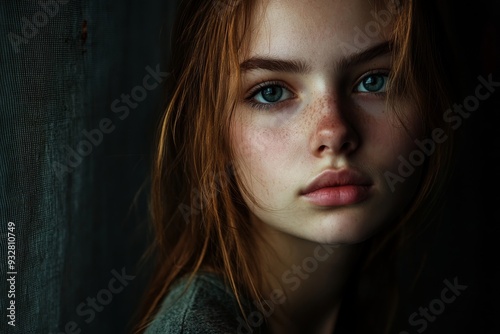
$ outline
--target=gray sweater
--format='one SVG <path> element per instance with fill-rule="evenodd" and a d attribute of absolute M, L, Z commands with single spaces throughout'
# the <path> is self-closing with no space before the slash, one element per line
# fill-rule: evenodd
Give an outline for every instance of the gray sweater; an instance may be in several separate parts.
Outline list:
<path fill-rule="evenodd" d="M 186 278 L 180 279 L 165 298 L 157 315 L 144 334 L 222 334 L 227 333 L 236 334 L 265 333 L 265 322 L 262 316 L 249 325 L 246 324 L 237 304 L 233 293 L 226 286 L 220 277 L 215 274 L 207 273 L 198 273 L 188 287 Z M 245 306 L 249 305 L 248 301 L 243 301 Z"/>

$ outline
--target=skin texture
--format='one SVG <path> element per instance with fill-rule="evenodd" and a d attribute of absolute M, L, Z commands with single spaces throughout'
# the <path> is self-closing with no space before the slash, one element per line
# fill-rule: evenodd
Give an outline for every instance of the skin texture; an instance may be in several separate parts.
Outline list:
<path fill-rule="evenodd" d="M 308 71 L 301 73 L 255 69 L 243 71 L 241 100 L 235 110 L 231 132 L 231 139 L 238 176 L 257 204 L 244 194 L 252 216 L 251 221 L 266 241 L 259 248 L 262 264 L 267 269 L 270 289 L 281 289 L 287 296 L 287 301 L 277 313 L 288 321 L 288 325 L 272 324 L 275 332 L 300 332 L 300 328 L 309 333 L 331 332 L 335 324 L 343 286 L 358 252 L 358 245 L 375 234 L 379 229 L 392 221 L 414 196 L 420 175 L 417 171 L 391 191 L 383 172 L 397 170 L 400 163 L 398 156 L 407 157 L 415 147 L 413 141 L 422 134 L 416 112 L 408 101 L 401 100 L 395 105 L 405 123 L 403 127 L 393 109 L 387 108 L 385 92 L 364 92 L 361 82 L 369 71 L 380 71 L 385 75 L 391 68 L 391 57 L 389 52 L 350 66 L 339 66 L 351 56 L 388 41 L 390 25 L 361 43 L 359 33 L 376 20 L 370 11 L 376 11 L 367 0 L 271 0 L 259 2 L 252 26 L 249 54 L 243 55 L 241 62 L 253 57 L 270 57 L 288 60 L 300 60 L 307 65 Z M 314 205 L 300 193 L 324 170 L 338 171 L 344 169 L 355 170 L 371 181 L 367 199 L 354 204 L 329 207 Z M 301 265 L 305 257 L 311 256 L 318 245 L 336 246 L 334 253 L 306 278 L 300 277 L 300 289 L 288 283 L 283 274 L 294 265 Z M 252 107 L 250 101 L 267 102 L 254 88 L 261 82 L 270 82 L 287 87 L 279 101 L 266 110 Z"/>
<path fill-rule="evenodd" d="M 354 91 L 360 77 L 372 70 L 390 71 L 391 57 L 385 54 L 349 69 L 338 70 L 336 66 L 348 53 L 338 45 L 342 41 L 355 47 L 355 26 L 363 29 L 373 18 L 369 12 L 374 9 L 365 0 L 347 1 L 276 1 L 268 1 L 263 14 L 255 20 L 248 58 L 262 56 L 291 60 L 302 60 L 311 68 L 308 74 L 289 73 L 255 69 L 243 73 L 243 99 L 261 81 L 277 81 L 286 85 L 291 93 L 285 92 L 280 103 L 268 110 L 259 110 L 251 107 L 247 101 L 241 101 L 236 110 L 232 130 L 232 141 L 239 175 L 262 208 L 246 200 L 257 219 L 283 232 L 320 243 L 358 243 L 370 237 L 377 228 L 394 216 L 412 197 L 418 172 L 401 184 L 392 192 L 384 176 L 384 172 L 397 170 L 399 163 L 398 156 L 407 157 L 415 147 L 413 140 L 419 136 L 417 116 L 409 103 L 401 104 L 400 111 L 406 120 L 406 131 L 399 122 L 394 111 L 386 108 L 384 95 Z M 368 199 L 355 205 L 327 209 L 309 204 L 299 193 L 318 175 L 326 170 L 355 169 L 374 182 Z M 368 47 L 387 41 L 381 33 L 370 40 Z"/>

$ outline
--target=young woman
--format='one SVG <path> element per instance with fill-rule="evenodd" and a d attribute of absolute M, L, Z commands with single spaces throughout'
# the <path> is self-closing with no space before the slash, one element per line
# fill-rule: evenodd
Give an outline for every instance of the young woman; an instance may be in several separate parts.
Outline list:
<path fill-rule="evenodd" d="M 433 36 L 428 9 L 416 1 L 320 0 L 237 0 L 233 1 L 183 0 L 180 6 L 173 40 L 168 105 L 160 126 L 152 179 L 151 208 L 155 242 L 152 248 L 156 267 L 136 332 L 155 333 L 374 333 L 389 332 L 397 301 L 393 274 L 397 248 L 415 228 L 431 221 L 449 169 L 453 139 L 443 115 L 448 105 L 449 93 Z"/>

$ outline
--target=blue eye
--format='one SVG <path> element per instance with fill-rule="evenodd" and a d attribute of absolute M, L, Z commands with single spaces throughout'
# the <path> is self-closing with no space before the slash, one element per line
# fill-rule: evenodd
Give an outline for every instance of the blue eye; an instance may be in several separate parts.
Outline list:
<path fill-rule="evenodd" d="M 384 73 L 374 73 L 364 76 L 355 88 L 355 92 L 372 93 L 382 93 L 386 92 L 388 80 L 388 74 Z"/>
<path fill-rule="evenodd" d="M 264 103 L 266 102 L 271 103 L 279 101 L 280 99 L 283 95 L 283 88 L 278 86 L 268 86 L 260 91 L 257 95 L 260 94 L 260 95 L 265 102 Z"/>
<path fill-rule="evenodd" d="M 261 84 L 257 87 L 247 100 L 254 108 L 258 108 L 262 109 L 271 108 L 276 105 L 292 97 L 293 97 L 293 93 L 285 87 L 280 83 L 269 82 Z"/>

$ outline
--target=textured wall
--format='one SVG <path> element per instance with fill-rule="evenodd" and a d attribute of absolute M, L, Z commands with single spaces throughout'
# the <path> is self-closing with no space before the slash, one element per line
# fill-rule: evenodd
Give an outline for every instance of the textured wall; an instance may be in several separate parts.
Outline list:
<path fill-rule="evenodd" d="M 175 1 L 126 2 L 122 1 L 65 0 L 61 1 L 2 1 L 0 8 L 0 69 L 0 193 L 1 270 L 0 333 L 79 333 L 121 333 L 137 303 L 138 292 L 143 288 L 136 261 L 144 245 L 145 195 L 138 192 L 146 177 L 153 125 L 161 104 L 161 82 L 165 77 L 165 54 Z M 16 327 L 7 326 L 5 311 L 11 300 L 5 290 L 8 222 L 15 222 L 16 272 L 15 283 Z M 137 193 L 137 206 L 133 201 Z"/>

